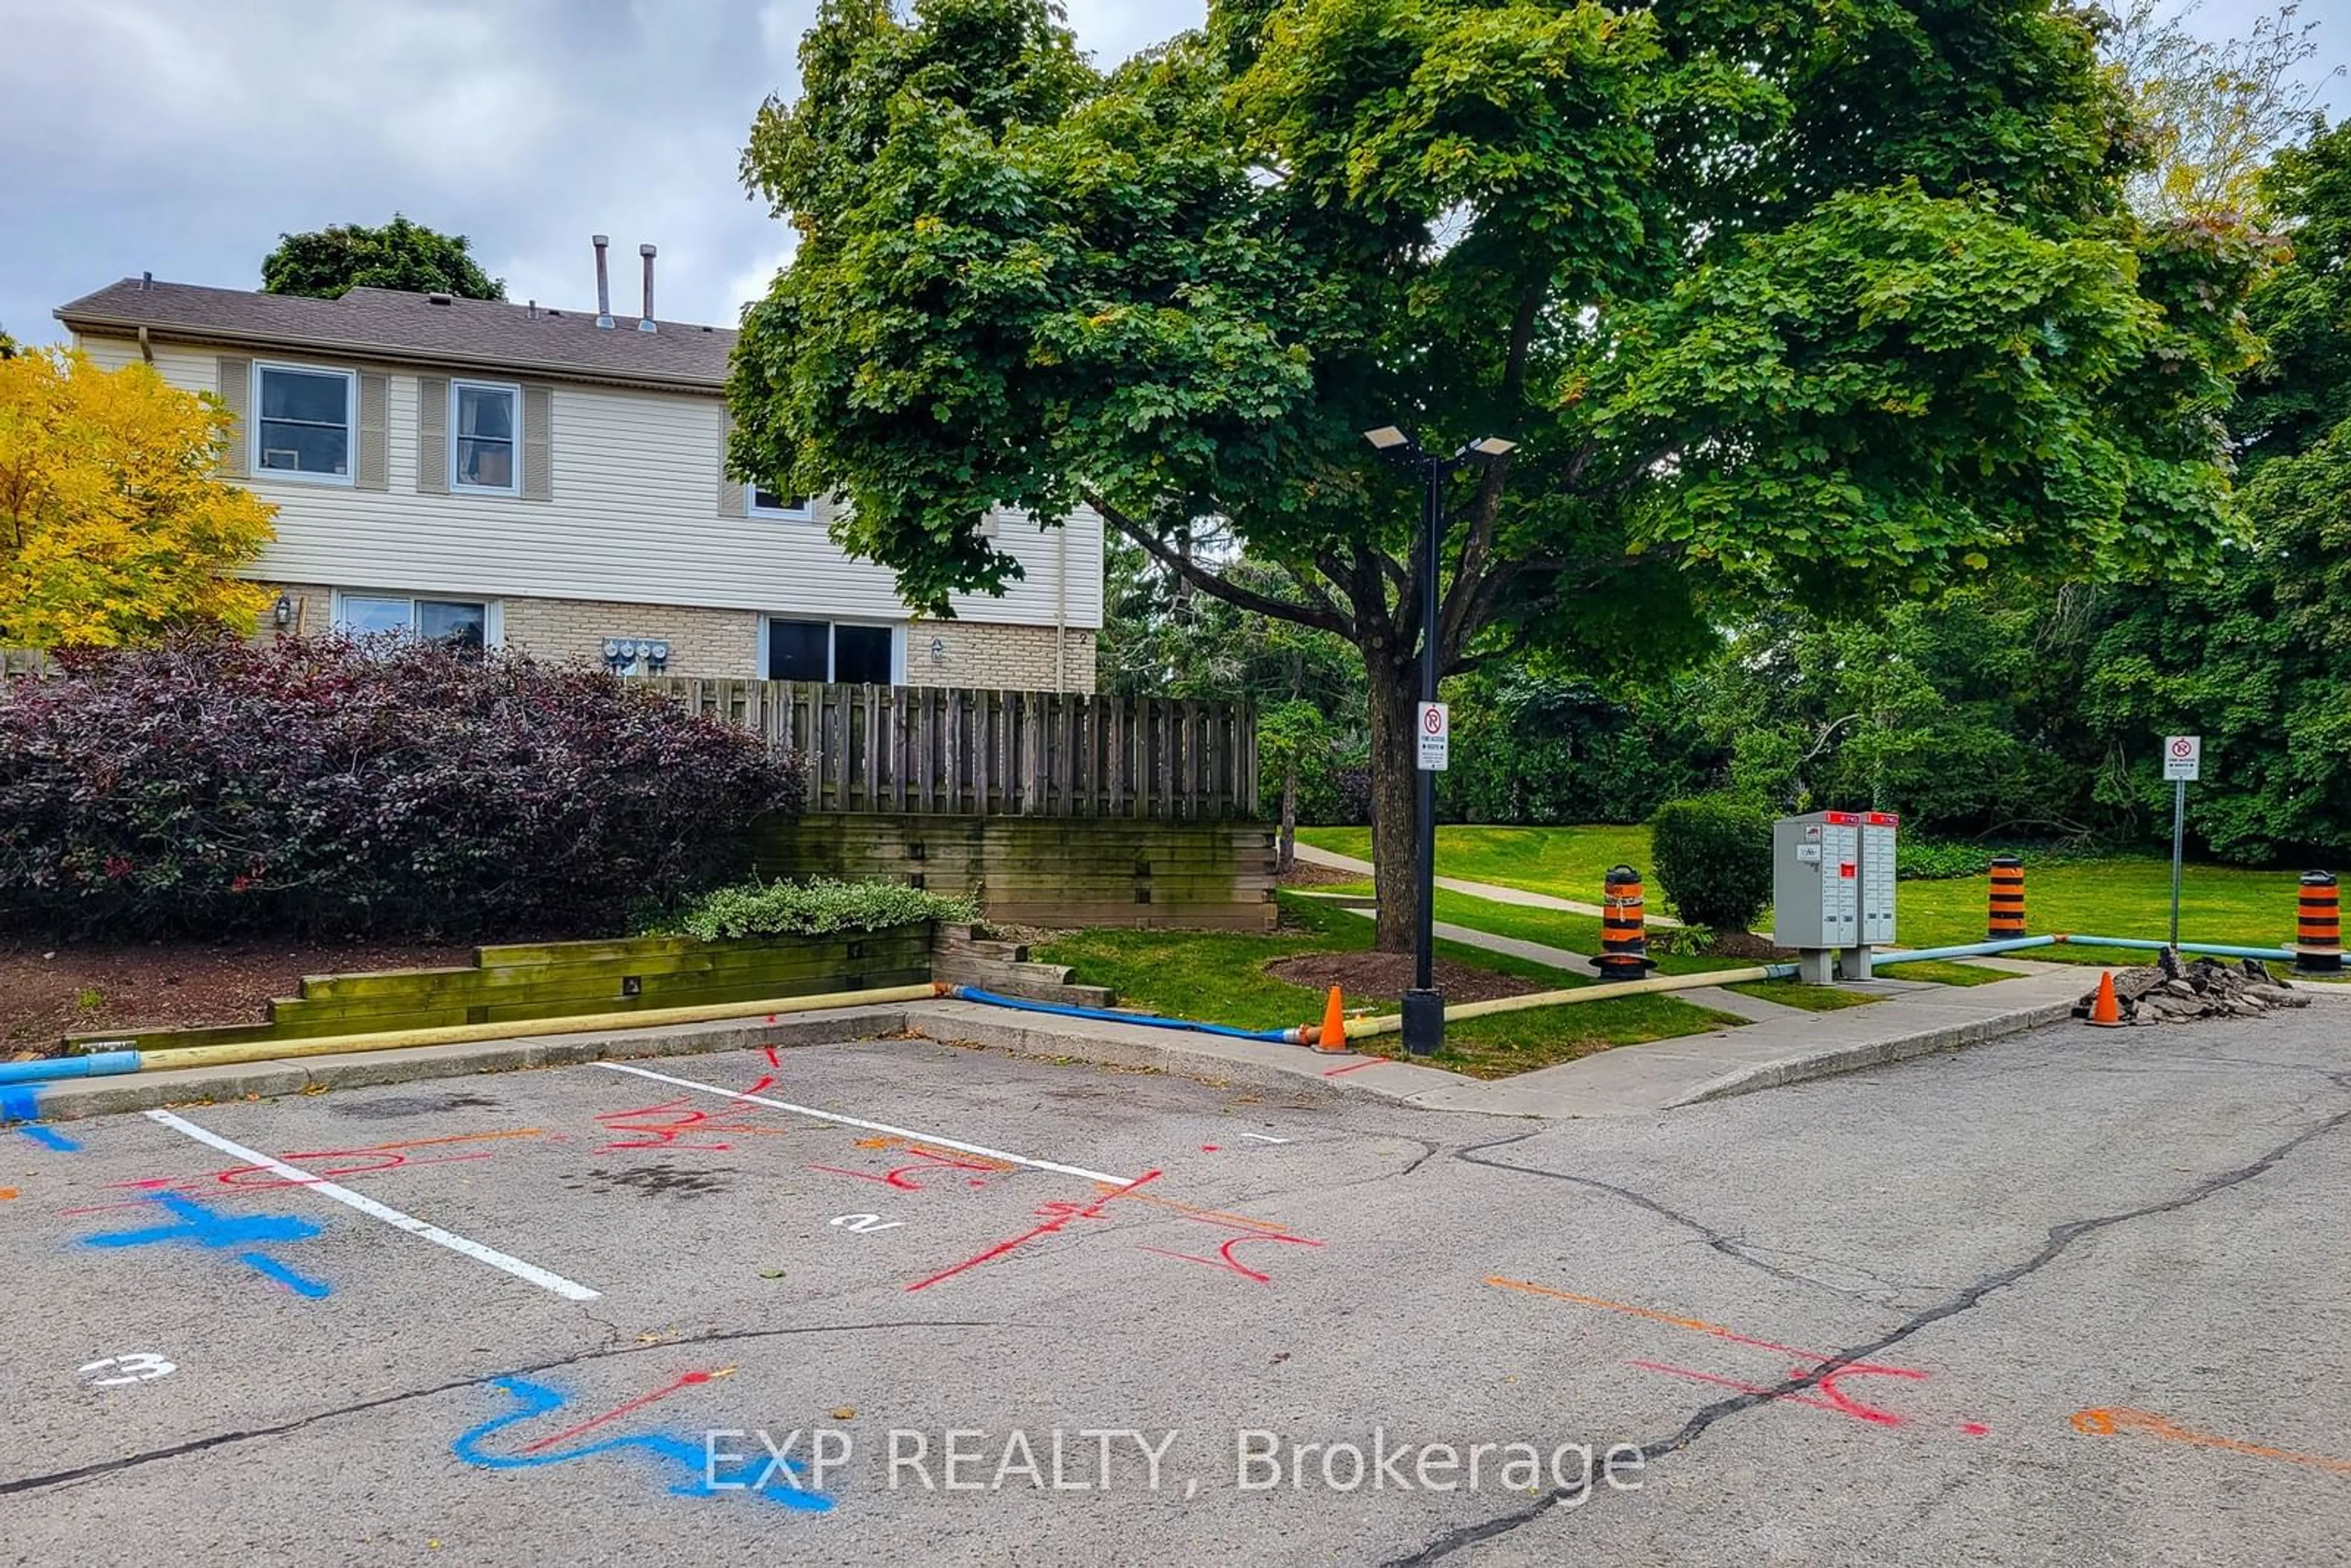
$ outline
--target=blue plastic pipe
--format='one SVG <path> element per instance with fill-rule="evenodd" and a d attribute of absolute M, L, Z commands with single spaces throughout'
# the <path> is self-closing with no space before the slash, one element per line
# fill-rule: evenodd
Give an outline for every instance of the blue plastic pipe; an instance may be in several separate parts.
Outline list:
<path fill-rule="evenodd" d="M 1991 940 L 1976 944 L 1888 953 L 1872 953 L 1871 961 L 1873 968 L 1905 963 L 1986 956 L 2055 945 L 2067 939 L 2054 935 Z"/>
<path fill-rule="evenodd" d="M 21 1062 L 0 1063 L 0 1084 L 17 1083 L 131 1073 L 140 1070 L 141 1057 L 137 1051 L 114 1051 L 73 1057 L 43 1058 Z"/>
<path fill-rule="evenodd" d="M 950 998 L 1014 1009 L 1075 1018 L 1197 1032 L 1243 1040 L 1295 1044 L 1301 1041 L 1301 1030 L 1251 1030 L 1163 1016 L 1036 1001 L 1005 996 L 971 986 L 948 986 L 944 993 Z"/>
<path fill-rule="evenodd" d="M 2182 942 L 2179 950 L 2186 954 L 2291 962 L 2296 956 L 2291 949 L 2283 947 L 2258 947 Z M 2150 940 L 2069 934 L 2054 939 L 2070 945 L 2120 947 L 2126 949 L 2160 951 L 2168 946 L 2167 943 Z"/>

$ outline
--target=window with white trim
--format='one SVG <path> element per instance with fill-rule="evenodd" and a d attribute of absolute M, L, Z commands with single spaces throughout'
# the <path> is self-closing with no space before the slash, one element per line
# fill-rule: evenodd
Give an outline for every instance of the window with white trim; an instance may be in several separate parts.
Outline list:
<path fill-rule="evenodd" d="M 770 616 L 767 619 L 765 643 L 767 679 L 882 685 L 896 684 L 903 665 L 904 627 L 883 624 L 846 623 Z"/>
<path fill-rule="evenodd" d="M 450 481 L 453 491 L 514 495 L 519 492 L 518 431 L 521 390 L 517 385 L 452 381 L 450 409 L 452 472 Z"/>
<path fill-rule="evenodd" d="M 323 483 L 351 484 L 358 379 L 353 371 L 256 363 L 254 369 L 254 471 Z"/>
<path fill-rule="evenodd" d="M 764 487 L 754 486 L 748 508 L 753 516 L 775 517 L 794 520 L 813 520 L 813 511 L 810 497 L 783 495 Z"/>
<path fill-rule="evenodd" d="M 461 649 L 476 650 L 497 645 L 499 639 L 494 601 L 426 598 L 391 594 L 340 592 L 335 598 L 334 619 L 337 631 L 354 639 L 394 634 L 443 643 Z"/>

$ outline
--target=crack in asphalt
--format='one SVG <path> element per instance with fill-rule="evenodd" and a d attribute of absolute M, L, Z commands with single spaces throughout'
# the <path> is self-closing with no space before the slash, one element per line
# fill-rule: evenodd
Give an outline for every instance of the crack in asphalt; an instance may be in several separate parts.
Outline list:
<path fill-rule="evenodd" d="M 72 1485 L 162 1460 L 200 1453 L 222 1447 L 290 1434 L 319 1423 L 486 1384 L 500 1378 L 535 1374 L 611 1357 L 718 1343 L 814 1334 L 862 1333 L 901 1328 L 948 1329 L 995 1328 L 1031 1329 L 1034 1325 L 992 1321 L 891 1320 L 883 1322 L 715 1332 L 684 1338 L 600 1345 L 551 1360 L 445 1382 L 312 1413 L 278 1425 L 215 1434 L 107 1461 L 0 1482 L 0 1497 Z"/>
<path fill-rule="evenodd" d="M 1873 1341 L 1833 1354 L 1813 1371 L 1759 1392 L 1736 1395 L 1698 1408 L 1672 1436 L 1639 1445 L 1643 1465 L 1689 1448 L 1718 1422 L 1815 1385 L 1849 1365 L 1869 1359 L 1941 1322 L 1973 1309 L 1990 1295 L 2015 1284 L 2051 1263 L 2082 1239 L 2126 1223 L 2182 1210 L 2266 1174 L 2308 1143 L 2351 1124 L 2351 1111 L 2345 1111 L 2310 1126 L 2251 1164 L 2205 1178 L 2178 1197 L 2122 1212 L 2065 1222 L 2051 1228 L 2042 1248 L 2022 1262 L 1980 1278 L 1937 1306 L 1919 1312 Z M 1389 1559 L 1381 1568 L 1420 1568 L 1515 1530 L 1565 1504 L 1587 1500 L 1596 1490 L 1589 1479 L 1582 1487 L 1558 1490 L 1510 1513 L 1445 1532 L 1409 1555 Z M 1633 1201 L 1674 1218 L 1671 1211 L 1629 1193 Z M 1470 1161 L 1505 1170 L 1530 1170 L 1492 1161 Z M 2351 1072 L 2329 1075 L 2351 1090 Z M 1561 1177 L 1605 1187 L 1583 1178 Z"/>
<path fill-rule="evenodd" d="M 1550 1130 L 1540 1128 L 1509 1138 L 1471 1145 L 1458 1151 L 1455 1158 L 1479 1166 L 1561 1181 L 1608 1194 L 1693 1232 L 1716 1252 L 1789 1283 L 1803 1285 L 1849 1298 L 1865 1299 L 1756 1257 L 1738 1239 L 1686 1213 L 1677 1210 L 1632 1188 L 1596 1178 L 1479 1157 L 1484 1151 L 1514 1145 Z"/>

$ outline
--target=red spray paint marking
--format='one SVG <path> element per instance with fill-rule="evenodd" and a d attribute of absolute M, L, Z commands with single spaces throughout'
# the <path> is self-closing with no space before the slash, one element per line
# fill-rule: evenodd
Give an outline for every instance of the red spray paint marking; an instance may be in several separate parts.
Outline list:
<path fill-rule="evenodd" d="M 909 1173 L 933 1173 L 942 1169 L 998 1174 L 1017 1168 L 1004 1162 L 948 1153 L 914 1144 L 899 1145 L 892 1139 L 876 1137 L 857 1140 L 856 1147 L 871 1149 L 900 1148 L 915 1156 L 915 1163 L 902 1166 L 882 1174 L 815 1164 L 806 1167 L 811 1170 L 866 1180 L 904 1191 L 925 1190 Z M 966 1185 L 976 1187 L 985 1187 L 986 1182 L 974 1178 Z"/>
<path fill-rule="evenodd" d="M 1215 1258 L 1205 1258 L 1150 1246 L 1139 1246 L 1139 1250 L 1214 1267 L 1222 1267 L 1261 1284 L 1270 1284 L 1270 1276 L 1256 1270 L 1240 1262 L 1232 1256 L 1232 1249 L 1238 1246 L 1253 1242 L 1279 1242 L 1313 1247 L 1324 1245 L 1322 1241 L 1288 1235 L 1252 1234 L 1235 1237 L 1223 1243 Z"/>
<path fill-rule="evenodd" d="M 1102 1218 L 1102 1210 L 1111 1202 L 1159 1177 L 1162 1173 L 1155 1169 L 1083 1206 L 1059 1201 L 1041 1206 L 1037 1213 L 1048 1217 L 1046 1223 L 994 1246 L 975 1256 L 906 1288 L 915 1292 L 1009 1252 L 1040 1237 L 1058 1233 L 1073 1220 Z"/>
<path fill-rule="evenodd" d="M 773 1074 L 763 1076 L 747 1090 L 743 1092 L 747 1094 L 757 1094 L 772 1086 L 777 1081 Z"/>
<path fill-rule="evenodd" d="M 1201 1152 L 1220 1152 L 1219 1145 L 1201 1145 Z"/>
<path fill-rule="evenodd" d="M 595 1119 L 608 1133 L 633 1134 L 631 1140 L 608 1143 L 594 1152 L 600 1153 L 639 1148 L 673 1148 L 724 1153 L 733 1146 L 726 1143 L 679 1144 L 677 1140 L 690 1134 L 779 1134 L 787 1129 L 738 1121 L 714 1120 L 712 1112 L 688 1107 L 687 1100 L 682 1097 L 646 1107 L 601 1113 Z"/>
<path fill-rule="evenodd" d="M 1837 1363 L 1835 1358 L 1754 1338 L 1719 1325 L 1656 1310 L 1495 1276 L 1487 1278 L 1486 1283 L 1651 1320 L 1708 1336 L 1792 1357 L 1797 1363 L 1789 1376 L 1808 1383 L 1820 1397 L 1771 1388 L 1666 1364 L 1635 1360 L 1629 1365 L 1737 1389 L 1741 1392 L 1795 1402 L 1876 1425 L 1901 1426 L 1905 1418 L 1856 1399 L 1835 1385 L 1847 1375 L 1886 1375 L 1924 1382 L 1930 1375 L 1919 1370 L 1858 1362 Z M 1962 1423 L 1960 1429 L 1970 1436 L 1986 1436 L 1991 1428 L 1980 1422 Z"/>
<path fill-rule="evenodd" d="M 542 1135 L 539 1128 L 512 1130 L 401 1141 L 354 1149 L 293 1152 L 283 1158 L 303 1165 L 309 1173 L 300 1179 L 284 1177 L 267 1166 L 240 1166 L 187 1177 L 160 1177 L 110 1183 L 111 1187 L 146 1193 L 167 1190 L 191 1191 L 215 1184 L 255 1191 L 306 1186 L 341 1176 L 490 1158 L 489 1152 L 475 1152 L 414 1158 L 404 1151 L 445 1145 Z M 150 1206 L 142 1199 L 123 1203 L 90 1206 L 60 1211 L 61 1215 L 78 1215 L 121 1208 L 144 1208 Z"/>
<path fill-rule="evenodd" d="M 1324 1071 L 1322 1075 L 1327 1077 L 1343 1075 L 1372 1066 L 1381 1064 L 1389 1059 L 1382 1057 L 1375 1057 L 1365 1061 Z"/>
<path fill-rule="evenodd" d="M 706 1371 L 696 1371 L 684 1374 L 672 1384 L 625 1403 L 604 1414 L 525 1446 L 519 1451 L 526 1454 L 538 1451 L 608 1423 L 688 1386 L 706 1383 L 721 1374 Z"/>
<path fill-rule="evenodd" d="M 1906 1424 L 1901 1416 L 1859 1401 L 1836 1387 L 1837 1381 L 1850 1375 L 1886 1375 L 1923 1381 L 1928 1375 L 1918 1370 L 1855 1363 L 1815 1375 L 1802 1364 L 1792 1371 L 1792 1377 L 1813 1377 L 1813 1385 L 1823 1397 L 1814 1397 L 1792 1391 L 1784 1392 L 1694 1370 L 1646 1360 L 1634 1360 L 1627 1364 L 1635 1367 L 1733 1388 L 1744 1393 L 1780 1399 L 1845 1416 L 1871 1424 L 1891 1427 Z M 1827 1358 L 1812 1358 L 1818 1364 Z"/>
<path fill-rule="evenodd" d="M 770 1068 L 779 1068 L 780 1064 L 777 1048 L 770 1046 L 766 1049 L 766 1055 Z M 771 1023 L 775 1020 L 772 1014 L 768 1020 Z"/>

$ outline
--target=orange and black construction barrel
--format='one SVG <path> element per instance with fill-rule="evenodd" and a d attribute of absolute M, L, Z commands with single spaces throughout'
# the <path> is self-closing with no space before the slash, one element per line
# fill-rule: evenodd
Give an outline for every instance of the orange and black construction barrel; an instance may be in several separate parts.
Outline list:
<path fill-rule="evenodd" d="M 2314 870 L 2300 877 L 2295 969 L 2304 974 L 2340 973 L 2343 966 L 2338 887 L 2335 874 Z"/>
<path fill-rule="evenodd" d="M 2024 872 L 2020 858 L 2005 854 L 1992 859 L 1990 867 L 1987 936 L 1993 940 L 2022 937 L 2026 935 Z"/>
<path fill-rule="evenodd" d="M 1642 979 L 1656 963 L 1646 956 L 1645 901 L 1640 873 L 1634 867 L 1620 864 L 1605 873 L 1602 943 L 1603 951 L 1596 962 L 1600 978 L 1605 982 Z"/>

